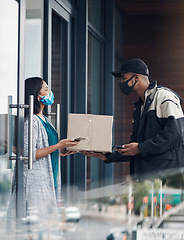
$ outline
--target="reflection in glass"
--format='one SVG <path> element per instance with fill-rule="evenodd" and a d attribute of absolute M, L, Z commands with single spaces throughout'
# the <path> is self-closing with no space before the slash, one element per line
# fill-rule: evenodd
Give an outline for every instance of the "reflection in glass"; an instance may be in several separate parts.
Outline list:
<path fill-rule="evenodd" d="M 89 188 L 88 191 L 82 191 L 76 187 L 63 188 L 62 198 L 58 202 L 58 215 L 56 220 L 53 214 L 44 218 L 39 217 L 37 209 L 29 209 L 28 215 L 22 219 L 22 228 L 23 232 L 18 239 L 47 239 L 48 235 L 52 239 L 69 240 L 78 239 L 93 240 L 110 239 L 115 236 L 121 239 L 132 240 L 136 239 L 140 240 L 159 240 L 154 235 L 161 236 L 166 232 L 170 238 L 162 238 L 164 239 L 180 239 L 179 235 L 183 234 L 183 223 L 184 221 L 182 213 L 184 209 L 183 196 L 183 187 L 184 179 L 182 170 L 180 173 L 172 171 L 168 173 L 164 173 L 158 179 L 151 175 L 148 179 L 139 180 L 131 178 L 122 183 L 96 188 Z M 6 185 L 0 186 L 1 189 L 6 189 Z M 173 238 L 171 235 L 171 228 L 173 236 L 177 236 L 179 238 Z"/>

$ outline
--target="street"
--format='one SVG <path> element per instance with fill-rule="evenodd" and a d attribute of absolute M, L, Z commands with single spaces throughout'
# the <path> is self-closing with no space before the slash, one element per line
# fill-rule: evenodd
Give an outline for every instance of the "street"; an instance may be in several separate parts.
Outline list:
<path fill-rule="evenodd" d="M 66 240 L 105 240 L 106 238 L 109 234 L 110 229 L 116 227 L 126 227 L 126 225 L 124 224 L 114 222 L 105 220 L 105 221 L 97 219 L 91 218 L 80 218 L 82 219 L 78 222 L 80 223 L 72 224 L 71 225 L 70 232 L 64 232 L 64 235 L 63 235 Z"/>

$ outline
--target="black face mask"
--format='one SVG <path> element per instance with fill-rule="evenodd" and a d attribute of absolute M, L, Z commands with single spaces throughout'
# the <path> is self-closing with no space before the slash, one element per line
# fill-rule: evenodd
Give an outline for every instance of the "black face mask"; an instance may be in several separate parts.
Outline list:
<path fill-rule="evenodd" d="M 120 90 L 126 95 L 130 95 L 130 94 L 132 91 L 134 87 L 137 82 L 138 81 L 135 82 L 133 86 L 129 87 L 128 84 L 128 83 L 132 78 L 136 76 L 137 75 L 133 75 L 132 77 L 127 80 L 123 82 L 120 82 L 119 85 Z"/>

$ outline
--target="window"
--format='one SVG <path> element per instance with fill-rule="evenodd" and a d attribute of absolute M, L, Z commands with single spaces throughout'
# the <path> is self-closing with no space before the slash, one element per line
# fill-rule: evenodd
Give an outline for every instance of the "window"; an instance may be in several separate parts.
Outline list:
<path fill-rule="evenodd" d="M 88 113 L 96 114 L 100 114 L 102 111 L 101 112 L 102 94 L 102 88 L 103 80 L 102 82 L 103 76 L 103 44 L 96 39 L 93 35 L 89 33 L 88 38 L 88 103 L 87 107 Z"/>
<path fill-rule="evenodd" d="M 88 62 L 87 85 L 87 114 L 103 114 L 103 91 L 104 93 L 103 86 L 103 76 L 104 68 L 103 64 L 104 54 L 104 36 L 103 38 L 104 30 L 104 10 L 103 6 L 104 0 L 89 0 L 88 3 Z M 87 179 L 88 187 L 92 188 L 99 187 L 100 182 L 103 177 L 102 167 L 102 163 L 99 159 L 87 157 Z"/>
<path fill-rule="evenodd" d="M 89 0 L 88 3 L 88 20 L 99 33 L 103 34 L 104 32 L 104 1 L 102 0 Z"/>

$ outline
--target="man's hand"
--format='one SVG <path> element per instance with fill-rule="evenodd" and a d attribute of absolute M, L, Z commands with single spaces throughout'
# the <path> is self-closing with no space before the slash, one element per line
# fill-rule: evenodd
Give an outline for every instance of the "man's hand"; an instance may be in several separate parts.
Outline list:
<path fill-rule="evenodd" d="M 61 148 L 60 151 L 60 156 L 65 156 L 77 153 L 77 151 L 72 151 L 68 150 L 65 148 Z"/>
<path fill-rule="evenodd" d="M 133 156 L 138 154 L 139 152 L 140 154 L 139 146 L 138 148 L 138 144 L 137 142 L 133 142 L 131 143 L 122 145 L 123 149 L 117 149 L 118 152 L 125 156 Z"/>
<path fill-rule="evenodd" d="M 108 159 L 106 158 L 105 154 L 99 152 L 87 151 L 81 151 L 81 152 L 83 155 L 93 157 L 98 158 L 105 161 L 106 160 Z"/>

